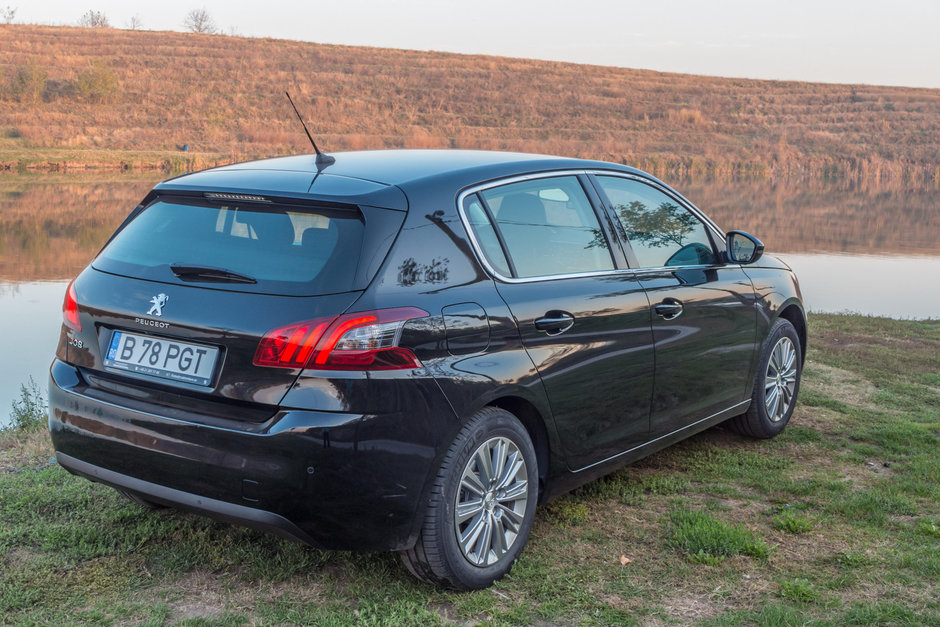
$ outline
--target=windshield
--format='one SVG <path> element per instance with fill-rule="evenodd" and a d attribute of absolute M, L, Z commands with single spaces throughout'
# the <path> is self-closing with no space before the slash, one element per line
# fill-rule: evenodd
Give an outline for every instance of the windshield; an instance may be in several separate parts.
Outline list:
<path fill-rule="evenodd" d="M 363 237 L 363 222 L 358 211 L 312 208 L 253 203 L 220 205 L 161 198 L 148 206 L 118 233 L 92 264 L 97 269 L 116 274 L 172 283 L 199 284 L 209 288 L 290 295 L 314 295 L 348 291 L 352 289 L 360 255 Z"/>

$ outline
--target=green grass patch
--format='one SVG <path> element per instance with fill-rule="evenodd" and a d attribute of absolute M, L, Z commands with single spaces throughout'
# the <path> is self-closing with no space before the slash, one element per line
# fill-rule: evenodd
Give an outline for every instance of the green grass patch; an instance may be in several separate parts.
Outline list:
<path fill-rule="evenodd" d="M 563 497 L 552 502 L 545 506 L 545 514 L 548 519 L 557 524 L 564 526 L 579 526 L 585 523 L 588 519 L 590 515 L 590 510 L 587 505 L 570 497 Z"/>
<path fill-rule="evenodd" d="M 690 560 L 697 563 L 716 564 L 728 557 L 740 554 L 748 555 L 760 559 L 767 559 L 771 548 L 756 534 L 739 525 L 733 525 L 720 520 L 705 512 L 674 509 L 669 513 L 667 534 L 669 545 L 687 554 Z"/>
<path fill-rule="evenodd" d="M 801 516 L 789 511 L 785 511 L 773 518 L 772 525 L 775 529 L 792 534 L 801 534 L 806 533 L 812 530 L 813 526 L 812 522 L 804 516 Z"/>
<path fill-rule="evenodd" d="M 821 601 L 821 595 L 813 583 L 804 578 L 783 579 L 779 585 L 779 590 L 778 594 L 783 598 L 798 603 L 815 603 Z"/>
<path fill-rule="evenodd" d="M 896 492 L 889 482 L 881 482 L 875 486 L 848 494 L 832 503 L 829 510 L 842 516 L 848 520 L 871 523 L 877 525 L 886 525 L 892 516 L 912 516 L 918 514 L 918 508 L 910 499 Z"/>
<path fill-rule="evenodd" d="M 916 531 L 926 536 L 934 538 L 940 539 L 940 524 L 933 520 L 924 519 L 917 522 Z"/>

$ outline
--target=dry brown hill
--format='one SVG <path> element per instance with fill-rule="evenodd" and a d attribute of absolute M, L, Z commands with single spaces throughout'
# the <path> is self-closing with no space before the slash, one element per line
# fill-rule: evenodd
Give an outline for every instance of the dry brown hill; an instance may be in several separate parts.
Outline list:
<path fill-rule="evenodd" d="M 291 41 L 179 33 L 0 24 L 0 163 L 12 169 L 51 164 L 114 163 L 192 167 L 258 156 L 310 150 L 282 92 L 290 88 L 321 144 L 331 150 L 395 147 L 446 147 L 504 149 L 563 154 L 631 163 L 670 178 L 851 178 L 869 185 L 940 185 L 940 90 L 719 78 L 518 59 L 327 45 Z"/>

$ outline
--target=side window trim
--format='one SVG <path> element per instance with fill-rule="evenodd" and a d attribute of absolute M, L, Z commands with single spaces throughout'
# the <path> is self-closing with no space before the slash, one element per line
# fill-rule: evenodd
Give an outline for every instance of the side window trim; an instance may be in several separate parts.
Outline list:
<path fill-rule="evenodd" d="M 501 230 L 488 203 L 482 194 L 478 193 L 474 193 L 473 195 L 481 205 L 492 228 L 495 234 L 512 277 L 515 278 L 518 276 L 514 261 L 509 252 Z"/>
<path fill-rule="evenodd" d="M 616 215 L 611 201 L 597 179 L 596 175 L 592 172 L 587 175 L 598 197 L 609 222 L 613 225 L 618 245 L 627 261 L 629 267 L 633 269 L 640 269 L 639 261 L 627 236 L 622 224 Z"/>
<path fill-rule="evenodd" d="M 619 227 L 617 230 L 618 238 L 629 261 L 631 268 L 638 272 L 642 272 L 685 267 L 712 267 L 716 265 L 723 265 L 724 251 L 724 234 L 721 230 L 713 221 L 690 202 L 673 190 L 645 177 L 616 171 L 594 170 L 586 173 L 589 177 L 604 205 L 605 209 Z M 613 205 L 597 178 L 603 176 L 634 181 L 647 186 L 665 195 L 687 210 L 703 224 L 706 235 L 716 255 L 716 264 L 698 264 L 683 266 L 642 267 L 614 210 Z"/>
<path fill-rule="evenodd" d="M 616 221 L 612 220 L 604 199 L 599 193 L 596 185 L 589 174 L 585 173 L 578 176 L 579 181 L 591 205 L 600 228 L 608 244 L 608 250 L 611 254 L 615 269 L 630 269 L 631 265 L 623 247 L 619 245 L 619 238 L 615 227 Z"/>

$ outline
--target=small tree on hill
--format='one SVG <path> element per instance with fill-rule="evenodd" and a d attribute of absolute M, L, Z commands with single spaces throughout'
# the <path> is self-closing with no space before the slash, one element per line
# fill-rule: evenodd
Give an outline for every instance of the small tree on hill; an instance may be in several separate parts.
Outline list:
<path fill-rule="evenodd" d="M 79 20 L 78 25 L 82 27 L 91 28 L 108 28 L 110 25 L 106 16 L 103 12 L 92 10 L 88 10 Z"/>
<path fill-rule="evenodd" d="M 195 33 L 213 34 L 219 31 L 211 16 L 205 8 L 200 9 L 192 9 L 186 16 L 184 22 L 184 27 L 188 30 Z"/>
<path fill-rule="evenodd" d="M 140 30 L 142 27 L 142 21 L 139 15 L 134 15 L 128 20 L 127 25 L 128 29 L 133 30 Z"/>
<path fill-rule="evenodd" d="M 12 7 L 8 5 L 4 8 L 0 9 L 0 17 L 5 23 L 9 24 L 13 22 L 15 18 L 16 13 L 18 9 L 16 7 Z"/>
<path fill-rule="evenodd" d="M 111 100 L 118 90 L 118 81 L 116 73 L 104 61 L 98 60 L 90 68 L 80 73 L 74 83 L 75 91 L 82 99 L 92 102 L 106 102 Z"/>
<path fill-rule="evenodd" d="M 47 72 L 35 59 L 31 59 L 16 69 L 12 77 L 12 83 L 10 86 L 10 93 L 17 100 L 21 102 L 38 102 L 41 98 L 46 84 Z"/>

